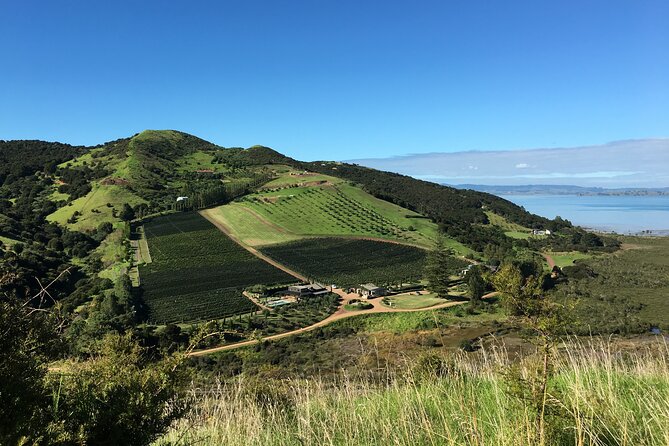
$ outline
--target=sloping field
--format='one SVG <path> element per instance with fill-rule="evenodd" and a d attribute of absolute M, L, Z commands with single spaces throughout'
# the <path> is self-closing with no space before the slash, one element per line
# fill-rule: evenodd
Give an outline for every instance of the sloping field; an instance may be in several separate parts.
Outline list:
<path fill-rule="evenodd" d="M 219 207 L 217 211 L 222 221 L 230 230 L 235 237 L 252 246 L 261 246 L 285 242 L 306 237 L 348 236 L 376 238 L 429 248 L 434 244 L 438 228 L 436 224 L 416 213 L 374 197 L 360 189 L 342 182 L 341 180 L 321 175 L 313 184 L 281 188 L 281 181 L 277 188 L 250 195 L 240 201 Z M 454 240 L 448 239 L 449 247 L 461 254 L 468 254 L 470 250 Z M 295 177 L 303 181 L 307 178 Z"/>
<path fill-rule="evenodd" d="M 2 236 L 0 236 L 0 248 L 2 248 L 5 246 L 9 247 L 17 243 L 19 243 L 17 240 L 10 238 Z"/>
<path fill-rule="evenodd" d="M 315 239 L 305 239 L 288 243 L 268 246 L 261 249 L 262 253 L 314 280 L 327 284 L 335 284 L 345 287 L 371 282 L 377 285 L 385 285 L 419 281 L 422 278 L 426 253 L 421 249 L 395 243 L 339 238 L 317 238 Z"/>
<path fill-rule="evenodd" d="M 110 222 L 121 221 L 112 215 L 115 208 L 118 213 L 126 203 L 132 206 L 147 202 L 131 192 L 123 186 L 113 185 L 103 185 L 95 182 L 91 191 L 86 195 L 75 200 L 69 205 L 64 206 L 58 209 L 47 217 L 48 221 L 57 223 L 75 230 L 91 230 L 96 229 L 102 222 Z M 74 223 L 68 223 L 68 221 L 76 212 L 80 212 Z"/>
<path fill-rule="evenodd" d="M 193 321 L 219 318 L 254 311 L 257 307 L 241 294 L 245 288 L 257 284 L 290 283 L 296 281 L 293 277 L 257 258 L 236 244 L 197 213 L 184 213 L 165 216 L 155 219 L 144 226 L 152 262 L 139 268 L 144 299 L 150 310 L 150 319 L 157 323 Z"/>

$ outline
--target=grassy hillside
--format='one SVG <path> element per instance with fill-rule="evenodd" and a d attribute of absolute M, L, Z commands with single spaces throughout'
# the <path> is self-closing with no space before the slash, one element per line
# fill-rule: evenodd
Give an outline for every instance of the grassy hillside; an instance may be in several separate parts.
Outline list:
<path fill-rule="evenodd" d="M 503 230 L 505 235 L 512 238 L 521 239 L 527 239 L 531 237 L 532 229 L 512 222 L 501 216 L 490 211 L 485 211 L 489 224 L 496 226 Z"/>
<path fill-rule="evenodd" d="M 504 351 L 494 350 L 484 354 L 426 355 L 409 362 L 399 371 L 386 370 L 380 383 L 365 380 L 368 369 L 384 369 L 371 352 L 369 364 L 332 382 L 318 379 L 284 381 L 267 377 L 256 380 L 244 377 L 230 384 L 200 387 L 193 393 L 198 408 L 190 418 L 179 423 L 159 444 L 180 441 L 190 444 L 215 445 L 349 445 L 353 446 L 420 445 L 536 446 L 539 442 L 535 421 L 537 412 L 527 400 L 527 384 L 513 384 L 512 375 L 531 377 L 537 364 L 530 359 L 520 362 L 516 372 L 510 367 L 511 359 Z M 652 446 L 669 443 L 669 370 L 666 344 L 661 342 L 647 350 L 620 354 L 609 344 L 580 345 L 571 343 L 564 346 L 548 386 L 548 409 L 544 431 L 549 446 L 588 445 L 593 446 L 616 445 Z"/>
<path fill-rule="evenodd" d="M 19 241 L 8 237 L 0 236 L 0 248 L 4 248 L 6 247 L 8 248 L 19 242 Z"/>
<path fill-rule="evenodd" d="M 60 208 L 46 218 L 49 221 L 57 223 L 75 230 L 85 231 L 94 229 L 104 222 L 120 223 L 122 221 L 114 213 L 120 212 L 124 204 L 134 206 L 147 202 L 130 191 L 126 187 L 118 185 L 106 185 L 96 181 L 88 195 L 83 196 Z"/>
<path fill-rule="evenodd" d="M 529 213 L 507 201 L 485 193 L 458 190 L 398 175 L 347 164 L 322 162 L 301 163 L 264 146 L 255 146 L 248 149 L 221 147 L 185 133 L 169 130 L 146 130 L 130 138 L 118 140 L 87 150 L 77 158 L 60 164 L 60 169 L 96 169 L 93 184 L 109 184 L 119 186 L 136 197 L 126 197 L 131 205 L 146 204 L 149 213 L 175 208 L 177 196 L 188 196 L 190 200 L 181 203 L 182 207 L 197 209 L 241 195 L 230 191 L 244 188 L 234 186 L 239 180 L 256 187 L 276 175 L 261 191 L 246 202 L 222 210 L 221 214 L 238 237 L 252 245 L 283 242 L 306 236 L 323 235 L 347 235 L 366 236 L 400 241 L 425 247 L 431 246 L 439 224 L 451 237 L 450 247 L 462 254 L 471 253 L 470 247 L 481 252 L 488 243 L 511 246 L 513 238 L 525 238 L 525 232 L 534 227 L 569 228 L 567 221 L 552 222 Z M 80 205 L 86 213 L 84 202 L 100 191 L 92 191 L 84 200 L 54 190 L 52 199 L 76 202 L 70 212 L 64 209 L 50 218 L 65 224 Z M 86 228 L 109 217 L 85 215 L 80 221 L 90 220 L 73 228 Z M 599 240 L 587 238 L 595 245 Z M 231 186 L 223 191 L 222 185 Z"/>
<path fill-rule="evenodd" d="M 264 186 L 260 192 L 246 196 L 242 200 L 219 207 L 217 211 L 222 221 L 231 231 L 235 237 L 252 246 L 259 246 L 284 242 L 306 237 L 321 236 L 345 236 L 370 237 L 395 241 L 425 247 L 432 247 L 438 231 L 437 225 L 417 213 L 372 196 L 359 188 L 350 185 L 338 178 L 326 175 L 305 174 L 298 171 L 291 171 Z M 472 252 L 468 248 L 452 239 L 445 239 L 451 248 L 463 255 Z"/>

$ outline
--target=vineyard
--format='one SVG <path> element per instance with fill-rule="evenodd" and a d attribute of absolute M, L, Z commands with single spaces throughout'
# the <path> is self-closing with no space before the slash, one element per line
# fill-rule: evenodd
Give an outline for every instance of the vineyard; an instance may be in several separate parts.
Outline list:
<path fill-rule="evenodd" d="M 415 231 L 416 219 L 410 219 L 405 217 L 410 211 L 382 203 L 376 203 L 373 197 L 356 197 L 352 195 L 353 189 L 344 185 L 332 186 L 325 185 L 316 187 L 298 187 L 272 192 L 266 192 L 245 197 L 244 204 L 270 221 L 292 232 L 303 235 L 364 235 L 413 243 L 423 243 L 427 245 L 431 243 L 426 235 L 433 236 L 434 232 L 426 234 Z M 381 204 L 386 205 L 383 210 L 376 208 Z"/>
<path fill-rule="evenodd" d="M 345 287 L 371 282 L 380 285 L 385 285 L 417 281 L 422 279 L 426 252 L 421 249 L 399 244 L 365 240 L 334 238 L 320 238 L 316 239 L 306 239 L 278 245 L 267 246 L 261 250 L 266 255 L 314 280 L 329 284 L 335 284 Z"/>
<path fill-rule="evenodd" d="M 255 247 L 286 242 L 309 237 L 350 236 L 396 241 L 425 248 L 432 248 L 438 231 L 437 224 L 419 214 L 372 196 L 359 188 L 345 183 L 338 179 L 326 176 L 293 176 L 276 179 L 265 185 L 261 191 L 241 198 L 232 203 L 216 208 L 216 212 L 224 225 L 229 228 L 235 238 Z M 472 252 L 469 248 L 450 238 L 446 238 L 447 246 L 462 256 Z M 300 181 L 299 185 L 284 183 L 288 181 Z"/>
<path fill-rule="evenodd" d="M 180 213 L 156 218 L 144 226 L 152 259 L 152 263 L 140 267 L 140 276 L 144 299 L 148 306 L 150 321 L 158 323 L 194 321 L 219 318 L 254 311 L 257 307 L 241 294 L 246 287 L 257 284 L 289 283 L 295 281 L 291 276 L 255 257 L 232 241 L 199 215 L 195 213 Z"/>

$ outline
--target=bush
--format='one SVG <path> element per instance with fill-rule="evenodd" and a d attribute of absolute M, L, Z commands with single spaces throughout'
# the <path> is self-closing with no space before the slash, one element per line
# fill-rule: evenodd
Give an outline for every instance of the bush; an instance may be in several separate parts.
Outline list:
<path fill-rule="evenodd" d="M 172 422 L 187 414 L 188 403 L 178 398 L 178 393 L 185 379 L 178 364 L 171 360 L 150 364 L 140 348 L 129 336 L 109 335 L 102 342 L 94 358 L 82 363 L 73 365 L 67 374 L 53 377 L 50 384 L 53 390 L 55 404 L 53 408 L 54 420 L 51 430 L 58 444 L 132 445 L 142 446 L 150 444 L 166 431 Z"/>

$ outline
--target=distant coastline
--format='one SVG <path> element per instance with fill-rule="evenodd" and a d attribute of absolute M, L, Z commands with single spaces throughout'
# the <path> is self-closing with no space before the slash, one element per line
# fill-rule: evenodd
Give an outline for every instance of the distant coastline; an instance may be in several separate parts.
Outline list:
<path fill-rule="evenodd" d="M 555 194 L 545 193 L 495 193 L 498 195 L 524 208 L 528 211 L 551 219 L 557 216 L 567 219 L 576 225 L 597 232 L 606 232 L 627 235 L 656 236 L 669 236 L 669 193 L 659 194 L 634 195 L 630 193 L 604 194 L 588 193 L 576 194 L 559 193 Z"/>
<path fill-rule="evenodd" d="M 523 185 L 515 186 L 493 185 L 461 184 L 450 186 L 462 189 L 469 189 L 489 193 L 496 195 L 565 195 L 588 196 L 669 196 L 669 187 L 659 188 L 615 188 L 585 187 L 569 185 Z"/>

